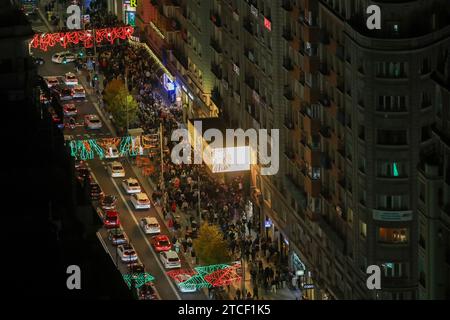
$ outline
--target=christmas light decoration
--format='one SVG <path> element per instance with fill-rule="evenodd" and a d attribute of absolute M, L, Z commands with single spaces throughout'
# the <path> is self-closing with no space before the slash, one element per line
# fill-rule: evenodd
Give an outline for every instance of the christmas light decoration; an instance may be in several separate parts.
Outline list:
<path fill-rule="evenodd" d="M 67 32 L 35 34 L 29 45 L 36 49 L 38 48 L 44 51 L 48 51 L 48 47 L 53 47 L 58 44 L 65 48 L 70 44 L 77 44 L 82 43 L 86 49 L 94 46 L 94 36 L 93 38 L 94 31 L 90 30 L 79 30 Z M 95 29 L 95 40 L 96 44 L 101 44 L 108 41 L 111 45 L 117 39 L 130 39 L 134 31 L 133 26 L 126 26 L 124 27 L 119 27 L 99 29 Z"/>
<path fill-rule="evenodd" d="M 134 285 L 136 289 L 137 289 L 149 282 L 153 282 L 155 278 L 147 272 L 142 273 L 124 274 L 123 277 L 129 288 L 131 288 L 132 281 L 134 281 Z"/>
<path fill-rule="evenodd" d="M 229 266 L 229 267 L 222 269 L 220 269 L 209 274 L 204 276 L 204 279 L 214 287 L 223 286 L 228 285 L 234 282 L 237 282 L 241 280 L 241 276 L 238 275 L 236 271 L 236 267 L 234 266 Z"/>

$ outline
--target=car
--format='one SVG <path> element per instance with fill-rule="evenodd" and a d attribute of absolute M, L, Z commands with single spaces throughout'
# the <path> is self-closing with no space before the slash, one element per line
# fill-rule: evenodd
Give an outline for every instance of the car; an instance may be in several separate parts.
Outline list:
<path fill-rule="evenodd" d="M 111 144 L 106 146 L 105 158 L 110 159 L 118 158 L 119 156 L 119 152 L 116 146 L 117 145 Z"/>
<path fill-rule="evenodd" d="M 78 84 L 73 87 L 73 98 L 76 99 L 84 99 L 86 98 L 86 94 L 85 90 L 83 86 Z"/>
<path fill-rule="evenodd" d="M 130 262 L 134 262 L 138 260 L 138 258 L 136 252 L 133 247 L 129 244 L 118 245 L 118 251 L 117 249 L 120 259 L 124 262 L 128 263 Z"/>
<path fill-rule="evenodd" d="M 51 87 L 52 91 L 58 96 L 61 101 L 65 101 L 70 100 L 73 98 L 73 90 L 67 86 L 58 84 Z"/>
<path fill-rule="evenodd" d="M 178 255 L 175 251 L 171 250 L 167 251 L 164 251 L 160 252 L 160 258 L 163 264 L 166 269 L 177 268 L 181 268 L 181 263 Z"/>
<path fill-rule="evenodd" d="M 98 200 L 103 197 L 104 194 L 103 193 L 98 183 L 94 182 L 91 181 L 90 184 L 89 193 L 91 201 L 94 200 Z"/>
<path fill-rule="evenodd" d="M 130 266 L 129 271 L 131 273 L 144 273 L 145 271 L 144 265 L 138 261 L 136 261 L 138 262 Z"/>
<path fill-rule="evenodd" d="M 127 178 L 129 179 L 125 179 L 122 181 L 122 185 L 124 189 L 128 194 L 139 193 L 141 192 L 141 188 L 137 180 L 138 179 L 132 178 Z"/>
<path fill-rule="evenodd" d="M 114 210 L 107 210 L 103 217 L 104 222 L 104 226 L 107 228 L 116 228 L 120 226 L 120 221 L 118 212 Z"/>
<path fill-rule="evenodd" d="M 117 161 L 113 161 L 115 162 L 110 163 L 108 167 L 108 171 L 113 178 L 118 177 L 125 177 L 125 171 L 121 163 Z"/>
<path fill-rule="evenodd" d="M 167 251 L 171 250 L 172 249 L 172 245 L 167 235 L 161 234 L 162 235 L 157 235 L 152 237 L 150 242 L 156 252 Z"/>
<path fill-rule="evenodd" d="M 196 286 L 194 284 L 188 285 L 182 285 L 182 283 L 188 281 L 193 276 L 183 273 L 185 274 L 180 274 L 175 277 L 174 280 L 179 290 L 183 293 L 189 293 L 196 292 L 197 290 Z"/>
<path fill-rule="evenodd" d="M 75 61 L 77 56 L 69 51 L 62 51 L 64 52 L 59 52 L 52 55 L 52 62 L 60 64 L 64 64 Z"/>
<path fill-rule="evenodd" d="M 63 107 L 64 116 L 76 116 L 77 114 L 77 109 L 75 105 L 76 104 L 70 103 L 66 104 L 64 104 Z"/>
<path fill-rule="evenodd" d="M 43 58 L 39 57 L 33 57 L 33 60 L 34 64 L 38 65 L 42 65 L 46 62 L 45 61 Z"/>
<path fill-rule="evenodd" d="M 132 194 L 131 199 L 132 204 L 133 204 L 135 209 L 150 209 L 151 206 L 150 201 L 146 193 L 141 192 L 139 193 Z"/>
<path fill-rule="evenodd" d="M 87 114 L 89 115 L 85 115 L 84 119 L 85 121 L 85 125 L 88 129 L 92 129 L 93 130 L 102 128 L 102 124 L 98 116 L 94 114 Z"/>
<path fill-rule="evenodd" d="M 148 282 L 141 286 L 138 290 L 138 296 L 139 300 L 156 300 L 158 299 L 154 285 L 152 282 Z"/>
<path fill-rule="evenodd" d="M 90 172 L 88 168 L 86 167 L 81 167 L 77 169 L 77 178 L 82 182 L 88 177 L 90 176 Z"/>
<path fill-rule="evenodd" d="M 64 79 L 64 83 L 71 86 L 78 85 L 78 80 L 76 76 L 71 72 L 67 72 L 65 75 Z"/>
<path fill-rule="evenodd" d="M 60 83 L 57 77 L 53 76 L 47 76 L 49 77 L 44 77 L 44 79 L 46 83 L 48 88 L 52 88 L 54 86 L 58 85 Z"/>
<path fill-rule="evenodd" d="M 116 207 L 117 201 L 117 197 L 114 195 L 107 195 L 101 199 L 100 204 L 102 209 L 105 210 L 114 210 Z"/>
<path fill-rule="evenodd" d="M 114 245 L 120 245 L 127 244 L 128 242 L 128 240 L 125 234 L 123 229 L 119 228 L 113 228 L 115 229 L 110 229 L 108 232 L 108 238 L 112 243 Z"/>
<path fill-rule="evenodd" d="M 161 232 L 160 230 L 160 226 L 156 218 L 154 217 L 145 217 L 140 219 L 140 225 L 143 230 L 145 234 L 157 234 Z"/>

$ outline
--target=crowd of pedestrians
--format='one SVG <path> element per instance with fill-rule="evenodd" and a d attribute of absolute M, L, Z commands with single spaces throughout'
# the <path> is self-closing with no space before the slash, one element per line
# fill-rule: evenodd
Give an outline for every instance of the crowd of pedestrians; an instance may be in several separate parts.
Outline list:
<path fill-rule="evenodd" d="M 168 146 L 163 161 L 163 182 L 160 177 L 161 158 L 158 153 L 149 156 L 155 169 L 151 176 L 157 187 L 152 196 L 155 203 L 161 206 L 164 217 L 174 234 L 172 241 L 176 251 L 184 253 L 187 258 L 191 258 L 193 263 L 198 262 L 193 247 L 193 241 L 197 235 L 199 222 L 207 222 L 219 226 L 234 261 L 241 259 L 247 263 L 251 277 L 252 294 L 249 289 L 244 297 L 238 288 L 235 295 L 235 299 L 262 299 L 264 294 L 276 293 L 278 289 L 298 285 L 293 282 L 294 276 L 288 269 L 287 264 L 279 252 L 278 247 L 271 238 L 261 233 L 259 222 L 246 207 L 248 188 L 244 187 L 244 177 L 237 175 L 227 181 L 217 179 L 210 174 L 206 166 L 198 165 L 175 164 L 171 161 L 170 152 L 174 144 L 169 140 L 173 130 L 182 126 L 182 111 L 176 105 L 168 103 L 160 94 L 159 81 L 148 62 L 147 55 L 144 49 L 128 45 L 114 47 L 99 53 L 99 67 L 105 77 L 104 88 L 111 79 L 127 79 L 126 83 L 139 105 L 138 126 L 144 129 L 144 133 L 157 133 L 161 122 L 164 128 L 164 145 Z M 183 212 L 189 223 L 183 228 L 180 219 L 179 211 Z"/>

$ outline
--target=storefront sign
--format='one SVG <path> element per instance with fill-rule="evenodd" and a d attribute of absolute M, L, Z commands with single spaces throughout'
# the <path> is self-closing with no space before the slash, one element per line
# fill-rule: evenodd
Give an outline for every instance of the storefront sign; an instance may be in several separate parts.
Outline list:
<path fill-rule="evenodd" d="M 303 287 L 305 289 L 313 289 L 314 288 L 314 284 L 304 284 Z"/>
<path fill-rule="evenodd" d="M 272 226 L 272 222 L 270 218 L 268 219 L 266 219 L 265 222 L 265 228 L 270 228 Z"/>
<path fill-rule="evenodd" d="M 163 84 L 165 89 L 169 92 L 171 92 L 175 90 L 175 83 L 168 78 L 167 74 L 164 73 L 163 76 Z"/>

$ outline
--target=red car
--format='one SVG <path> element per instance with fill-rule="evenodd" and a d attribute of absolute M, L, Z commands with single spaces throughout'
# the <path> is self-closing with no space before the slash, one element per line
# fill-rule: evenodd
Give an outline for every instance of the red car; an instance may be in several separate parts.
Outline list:
<path fill-rule="evenodd" d="M 106 228 L 112 228 L 119 227 L 120 225 L 119 215 L 117 211 L 113 210 L 108 210 L 104 215 L 104 224 Z"/>
<path fill-rule="evenodd" d="M 162 235 L 157 235 L 152 237 L 151 239 L 151 243 L 154 248 L 156 252 L 167 251 L 171 250 L 172 246 L 169 239 L 167 235 L 160 234 Z"/>

